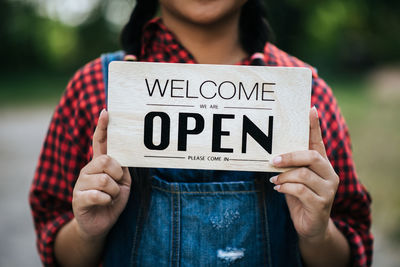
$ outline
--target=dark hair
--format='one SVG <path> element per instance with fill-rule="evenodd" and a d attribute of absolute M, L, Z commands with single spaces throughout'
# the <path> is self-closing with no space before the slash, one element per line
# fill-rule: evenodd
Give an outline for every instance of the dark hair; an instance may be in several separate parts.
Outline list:
<path fill-rule="evenodd" d="M 266 42 L 271 40 L 272 31 L 267 19 L 267 11 L 263 0 L 248 0 L 242 8 L 241 15 L 239 23 L 239 36 L 241 44 L 244 50 L 250 55 L 257 52 L 263 52 Z"/>
<path fill-rule="evenodd" d="M 137 0 L 136 5 L 131 14 L 130 18 L 128 22 L 124 27 L 121 33 L 121 44 L 124 51 L 128 54 L 132 54 L 137 56 L 140 54 L 142 38 L 142 31 L 144 26 L 148 21 L 154 17 L 157 11 L 158 7 L 158 0 Z"/>
<path fill-rule="evenodd" d="M 270 38 L 272 32 L 267 20 L 267 13 L 263 0 L 248 0 L 242 8 L 239 24 L 239 35 L 242 46 L 245 51 L 250 54 L 257 52 L 263 52 L 265 44 Z M 128 22 L 124 27 L 121 34 L 121 44 L 124 51 L 129 54 L 139 55 L 141 50 L 142 32 L 145 23 L 155 16 L 158 8 L 158 0 L 137 0 L 135 6 Z"/>

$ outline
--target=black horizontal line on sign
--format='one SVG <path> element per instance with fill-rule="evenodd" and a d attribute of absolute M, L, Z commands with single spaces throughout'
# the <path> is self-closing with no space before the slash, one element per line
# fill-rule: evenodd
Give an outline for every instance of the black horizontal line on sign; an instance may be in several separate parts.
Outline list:
<path fill-rule="evenodd" d="M 165 104 L 147 104 L 145 105 L 152 106 L 163 106 L 178 107 L 194 107 L 194 105 L 181 105 Z"/>
<path fill-rule="evenodd" d="M 180 159 L 185 159 L 185 157 L 181 157 L 169 156 L 158 156 L 144 155 L 144 157 L 155 158 L 165 158 Z"/>
<path fill-rule="evenodd" d="M 263 83 L 265 84 L 272 85 L 276 85 L 276 83 L 272 82 L 266 82 L 268 83 Z"/>
<path fill-rule="evenodd" d="M 264 160 L 250 159 L 230 159 L 230 161 L 246 161 L 261 162 L 269 162 L 269 160 Z"/>
<path fill-rule="evenodd" d="M 223 108 L 230 109 L 243 109 L 258 110 L 272 110 L 272 108 L 263 108 L 247 107 L 225 107 Z"/>

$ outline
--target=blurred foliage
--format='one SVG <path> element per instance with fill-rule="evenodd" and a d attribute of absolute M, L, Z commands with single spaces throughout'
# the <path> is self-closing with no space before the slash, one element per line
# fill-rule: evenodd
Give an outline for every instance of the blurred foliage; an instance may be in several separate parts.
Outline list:
<path fill-rule="evenodd" d="M 275 1 L 266 0 L 269 19 L 275 34 L 275 42 L 279 47 L 316 66 L 321 70 L 350 72 L 359 72 L 377 65 L 397 62 L 400 58 L 400 0 L 345 0 L 305 1 L 297 0 Z M 0 2 L 0 57 L 6 60 L 7 64 L 1 64 L 2 71 L 40 69 L 61 72 L 71 72 L 86 62 L 98 56 L 103 52 L 119 49 L 118 39 L 122 23 L 117 25 L 109 17 L 110 10 L 119 16 L 121 21 L 127 21 L 130 11 L 135 1 L 123 0 L 92 0 L 84 3 L 90 4 L 89 12 L 69 24 L 56 16 L 46 13 L 46 6 L 62 5 L 66 3 L 75 2 L 83 7 L 83 2 L 75 0 L 58 1 L 54 0 L 5 0 Z"/>
<path fill-rule="evenodd" d="M 400 1 L 394 0 L 332 0 L 318 1 L 314 0 L 306 1 L 297 0 L 277 1 L 267 1 L 270 21 L 275 32 L 277 44 L 283 49 L 307 61 L 321 69 L 339 72 L 344 71 L 358 72 L 367 70 L 377 65 L 397 63 L 400 59 Z"/>
<path fill-rule="evenodd" d="M 95 5 L 90 13 L 88 18 L 81 24 L 75 27 L 64 24 L 62 22 L 39 15 L 35 2 L 17 1 L 8 0 L 0 2 L 0 30 L 1 42 L 0 57 L 6 60 L 7 64 L 2 64 L 0 68 L 6 72 L 10 70 L 17 71 L 32 70 L 40 70 L 62 72 L 69 72 L 79 67 L 85 62 L 99 56 L 103 52 L 118 49 L 118 33 L 112 30 L 103 13 L 101 4 Z"/>

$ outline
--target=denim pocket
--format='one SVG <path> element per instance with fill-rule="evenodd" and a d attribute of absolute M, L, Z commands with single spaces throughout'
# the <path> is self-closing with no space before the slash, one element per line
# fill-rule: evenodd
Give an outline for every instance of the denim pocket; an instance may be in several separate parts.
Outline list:
<path fill-rule="evenodd" d="M 265 266 L 270 258 L 269 252 L 268 235 L 263 205 L 259 199 L 263 199 L 262 192 L 254 182 L 180 183 L 170 183 L 153 176 L 152 181 L 152 195 L 148 215 L 143 226 L 137 257 L 137 265 L 144 266 Z"/>

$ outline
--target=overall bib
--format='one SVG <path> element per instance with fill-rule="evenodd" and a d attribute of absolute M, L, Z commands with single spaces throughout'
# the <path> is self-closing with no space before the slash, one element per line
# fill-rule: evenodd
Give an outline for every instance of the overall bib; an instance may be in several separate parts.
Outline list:
<path fill-rule="evenodd" d="M 129 168 L 132 178 L 131 192 L 127 205 L 109 234 L 104 254 L 103 266 L 273 266 L 302 266 L 298 245 L 297 235 L 289 214 L 284 195 L 273 190 L 273 185 L 267 181 L 275 173 L 201 170 Z M 122 60 L 123 52 L 102 55 L 104 81 L 107 94 L 108 63 L 114 60 Z"/>

